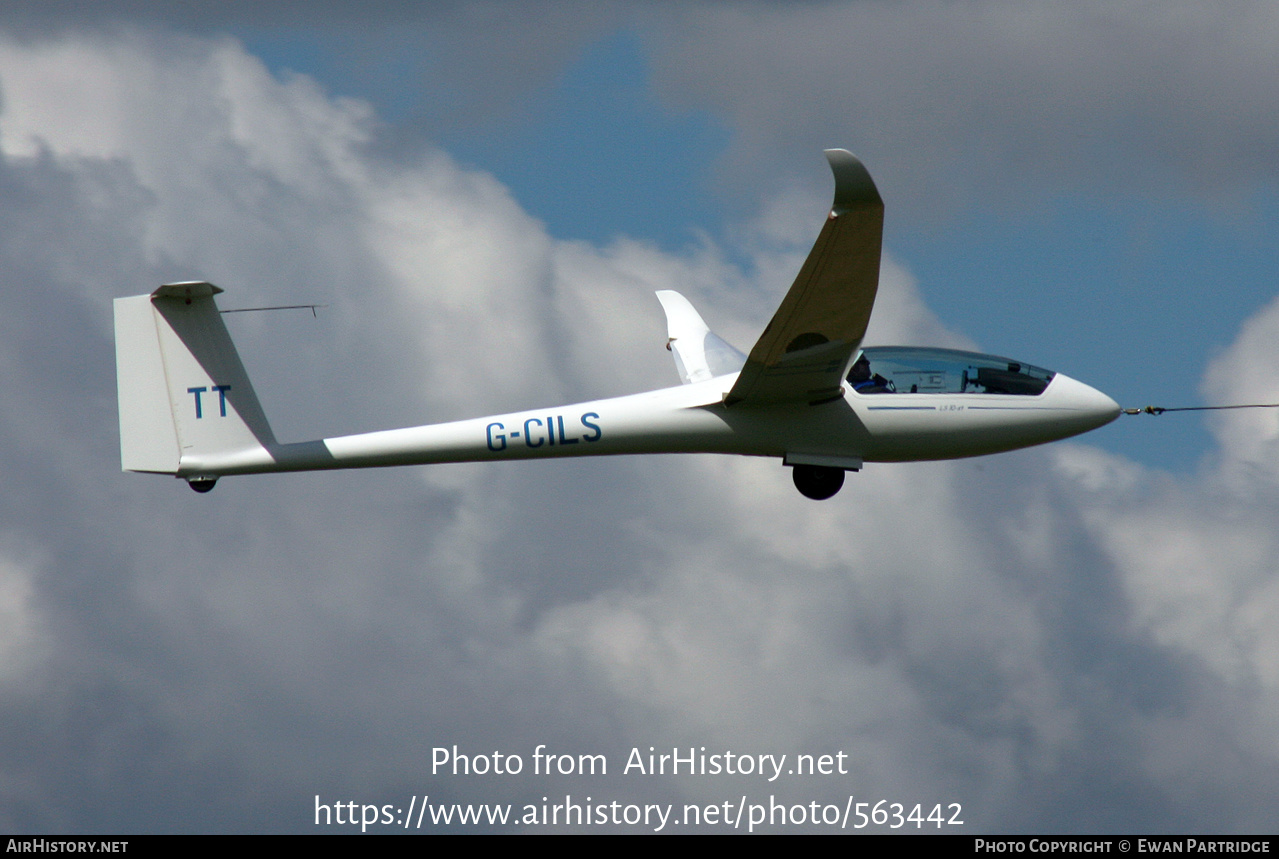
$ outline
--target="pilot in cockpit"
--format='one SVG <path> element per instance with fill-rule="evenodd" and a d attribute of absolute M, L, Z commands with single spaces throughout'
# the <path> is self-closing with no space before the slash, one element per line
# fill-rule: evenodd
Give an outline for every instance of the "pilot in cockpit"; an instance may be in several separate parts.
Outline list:
<path fill-rule="evenodd" d="M 864 353 L 859 357 L 850 370 L 847 380 L 859 394 L 867 394 L 895 392 L 895 387 L 891 381 L 878 374 L 872 374 L 869 360 Z"/>

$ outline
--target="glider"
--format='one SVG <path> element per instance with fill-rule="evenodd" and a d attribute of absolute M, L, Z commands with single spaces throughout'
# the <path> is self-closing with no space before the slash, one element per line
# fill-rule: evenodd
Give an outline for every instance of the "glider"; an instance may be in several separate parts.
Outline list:
<path fill-rule="evenodd" d="M 176 476 L 205 493 L 223 476 L 276 472 L 578 456 L 660 453 L 720 453 L 780 458 L 805 497 L 829 499 L 863 463 L 949 459 L 989 454 L 1074 436 L 1113 421 L 1121 411 L 1113 399 L 1065 375 L 1001 357 L 953 350 L 907 347 L 861 347 L 878 287 L 884 206 L 874 182 L 862 163 L 846 150 L 825 151 L 835 179 L 834 201 L 814 247 L 772 319 L 746 356 L 714 334 L 689 302 L 676 291 L 659 291 L 680 386 L 633 395 L 454 422 L 292 443 L 277 442 L 215 303 L 219 288 L 207 282 L 169 283 L 146 295 L 115 299 L 114 306 L 122 469 Z"/>

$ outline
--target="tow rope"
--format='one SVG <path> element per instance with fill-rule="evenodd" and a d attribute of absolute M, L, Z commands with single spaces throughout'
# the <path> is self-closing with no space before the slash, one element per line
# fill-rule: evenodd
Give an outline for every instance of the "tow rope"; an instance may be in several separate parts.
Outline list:
<path fill-rule="evenodd" d="M 1253 408 L 1279 408 L 1279 403 L 1272 404 L 1244 404 L 1216 406 L 1167 408 L 1149 405 L 1141 408 L 1126 408 L 1122 409 L 1123 414 L 1134 415 L 1144 413 L 1154 415 L 1159 415 L 1169 412 L 1240 409 Z"/>

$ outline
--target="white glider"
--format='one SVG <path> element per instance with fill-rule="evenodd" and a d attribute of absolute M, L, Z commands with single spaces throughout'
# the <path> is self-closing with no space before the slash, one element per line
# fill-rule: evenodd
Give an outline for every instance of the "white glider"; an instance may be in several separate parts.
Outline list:
<path fill-rule="evenodd" d="M 277 442 L 214 301 L 219 288 L 203 281 L 167 284 L 150 294 L 114 300 L 122 468 L 129 471 L 174 475 L 204 493 L 222 476 L 274 472 L 576 456 L 657 453 L 717 453 L 777 457 L 792 468 L 795 486 L 808 498 L 827 499 L 841 488 L 846 472 L 869 462 L 933 460 L 982 455 L 1040 444 L 1085 432 L 1115 420 L 1121 410 L 1111 398 L 1069 377 L 1006 358 L 944 349 L 861 346 L 878 287 L 884 205 L 866 168 L 847 150 L 825 152 L 835 177 L 835 200 L 819 236 L 789 293 L 747 356 L 717 337 L 685 298 L 672 290 L 656 293 L 667 316 L 669 343 L 683 385 L 640 394 L 448 423 L 292 443 Z"/>

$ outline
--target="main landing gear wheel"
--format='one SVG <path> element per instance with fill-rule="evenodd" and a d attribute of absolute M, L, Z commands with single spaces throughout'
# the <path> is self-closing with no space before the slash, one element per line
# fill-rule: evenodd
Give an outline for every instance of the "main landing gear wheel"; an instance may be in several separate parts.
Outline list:
<path fill-rule="evenodd" d="M 199 493 L 207 493 L 213 489 L 217 481 L 216 477 L 206 478 L 192 478 L 188 480 L 189 486 L 195 491 Z"/>
<path fill-rule="evenodd" d="M 796 487 L 804 496 L 814 500 L 825 500 L 835 495 L 843 485 L 845 478 L 845 470 L 841 468 L 810 465 L 795 465 L 793 469 L 793 480 Z"/>

